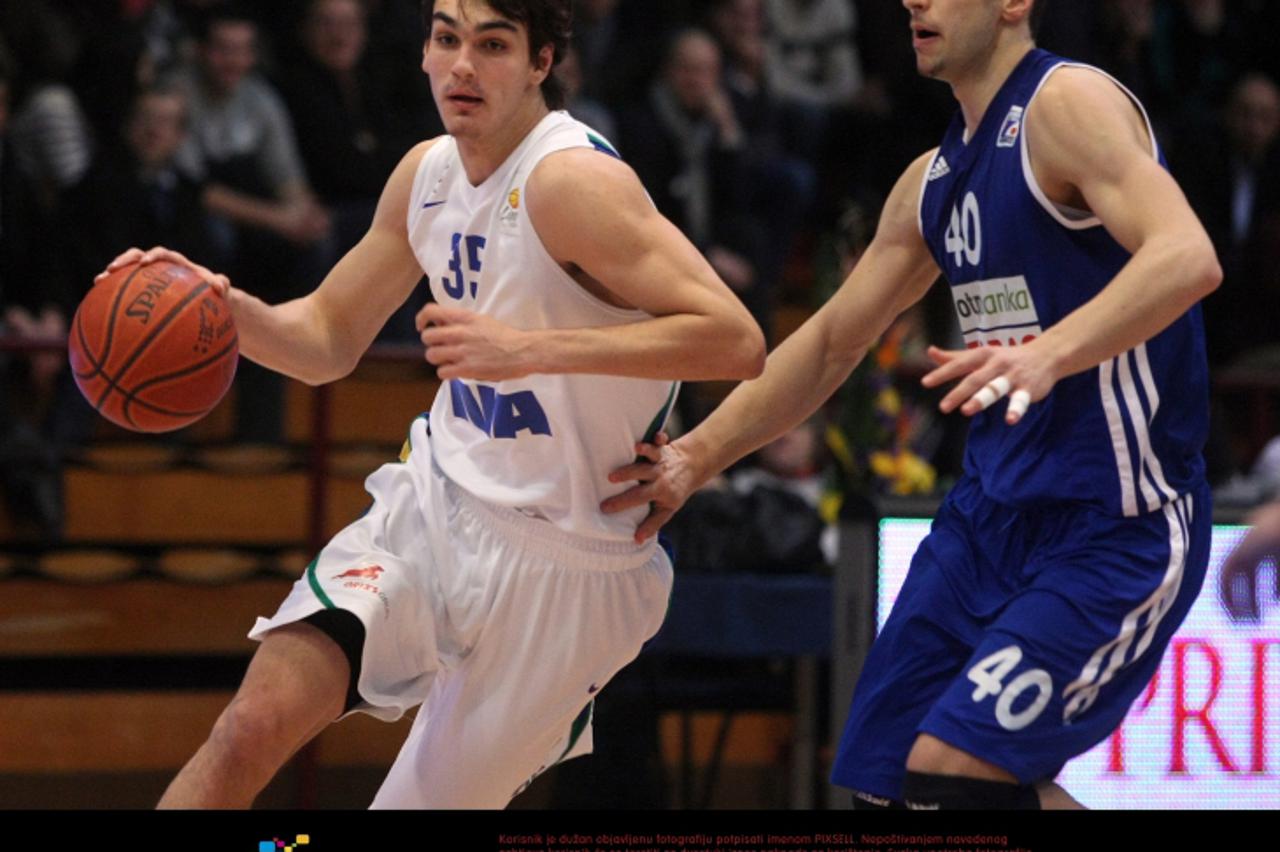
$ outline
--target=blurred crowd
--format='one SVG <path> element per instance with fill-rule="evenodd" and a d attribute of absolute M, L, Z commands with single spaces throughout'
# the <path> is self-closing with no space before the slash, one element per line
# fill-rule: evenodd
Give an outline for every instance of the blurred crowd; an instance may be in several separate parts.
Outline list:
<path fill-rule="evenodd" d="M 97 271 L 128 245 L 166 244 L 230 275 L 238 285 L 272 302 L 313 288 L 333 262 L 364 233 L 386 175 L 412 143 L 442 132 L 420 64 L 423 34 L 418 0 L 284 0 L 244 4 L 204 0 L 25 0 L 0 4 L 0 290 L 4 329 L 12 335 L 58 338 Z M 557 70 L 570 92 L 569 110 L 608 137 L 638 173 L 658 207 L 690 237 L 771 334 L 780 303 L 813 305 L 864 242 L 883 198 L 902 168 L 939 139 L 955 107 L 947 86 L 916 76 L 904 8 L 888 0 L 579 0 L 572 49 Z M 1046 48 L 1102 67 L 1128 86 L 1147 106 L 1173 170 L 1215 242 L 1226 270 L 1225 284 L 1204 306 L 1213 368 L 1276 364 L 1280 294 L 1280 53 L 1273 49 L 1280 4 L 1252 0 L 1052 0 L 1038 41 Z M 0 459 L 12 494 L 18 470 L 43 471 L 94 428 L 55 352 L 35 357 L 0 356 L 7 393 L 0 394 Z M 282 390 L 279 378 L 241 362 L 237 439 L 268 443 L 282 440 Z M 1217 481 L 1246 473 L 1261 447 L 1232 433 L 1245 415 L 1218 410 L 1210 456 Z M 894 345 L 910 354 L 913 336 L 945 342 L 953 326 L 945 298 L 926 303 Z M 413 340 L 412 317 L 425 289 L 383 331 L 388 340 Z M 955 459 L 933 458 L 944 477 Z M 955 445 L 933 436 L 928 452 Z"/>

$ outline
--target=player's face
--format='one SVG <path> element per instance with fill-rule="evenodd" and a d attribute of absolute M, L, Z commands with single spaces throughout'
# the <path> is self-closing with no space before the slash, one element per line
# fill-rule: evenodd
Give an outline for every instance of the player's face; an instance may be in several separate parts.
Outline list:
<path fill-rule="evenodd" d="M 534 99 L 541 104 L 540 86 L 550 69 L 553 48 L 546 46 L 535 64 L 531 61 L 527 29 L 523 24 L 503 18 L 481 0 L 435 0 L 431 33 L 424 48 L 423 70 L 428 75 L 439 113 L 447 131 L 455 137 L 483 137 L 501 129 Z"/>
<path fill-rule="evenodd" d="M 984 63 L 996 46 L 1002 7 L 1001 0 L 904 0 L 904 6 L 911 15 L 910 24 L 918 71 L 921 75 L 951 82 Z"/>

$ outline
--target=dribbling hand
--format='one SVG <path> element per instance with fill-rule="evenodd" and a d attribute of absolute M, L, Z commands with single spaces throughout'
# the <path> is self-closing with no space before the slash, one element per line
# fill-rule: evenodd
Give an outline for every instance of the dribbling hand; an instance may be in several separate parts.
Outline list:
<path fill-rule="evenodd" d="M 147 250 L 134 247 L 127 250 L 112 260 L 104 271 L 95 276 L 95 282 L 104 278 L 119 268 L 135 263 L 145 265 L 159 261 L 167 261 L 184 265 L 196 272 L 201 279 L 209 283 L 210 287 L 222 297 L 226 298 L 231 286 L 228 278 L 192 261 L 179 252 L 161 246 L 157 246 Z"/>

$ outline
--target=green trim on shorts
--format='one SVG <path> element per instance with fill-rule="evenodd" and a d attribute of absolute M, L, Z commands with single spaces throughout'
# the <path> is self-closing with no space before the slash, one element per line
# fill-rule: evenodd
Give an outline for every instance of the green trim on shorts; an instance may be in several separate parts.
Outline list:
<path fill-rule="evenodd" d="M 568 744 L 555 763 L 561 763 L 575 746 L 587 728 L 593 715 L 594 698 L 584 708 L 575 719 L 571 727 Z"/>
<path fill-rule="evenodd" d="M 403 463 L 408 461 L 412 453 L 411 432 L 413 424 L 422 419 L 429 419 L 429 412 L 425 412 L 418 414 L 411 423 L 399 455 L 399 461 Z"/>
<path fill-rule="evenodd" d="M 310 587 L 314 593 L 327 609 L 337 609 L 337 607 L 324 591 L 321 586 L 315 572 L 319 558 L 318 554 L 306 568 L 306 573 Z"/>
<path fill-rule="evenodd" d="M 677 391 L 679 387 L 680 382 L 673 382 L 667 399 L 663 406 L 651 422 L 644 435 L 643 443 L 652 443 L 664 424 L 674 402 Z"/>

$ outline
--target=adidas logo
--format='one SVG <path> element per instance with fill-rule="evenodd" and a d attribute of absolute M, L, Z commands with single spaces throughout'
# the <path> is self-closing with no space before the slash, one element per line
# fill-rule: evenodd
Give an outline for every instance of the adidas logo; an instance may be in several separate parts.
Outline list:
<path fill-rule="evenodd" d="M 950 173 L 950 169 L 944 157 L 939 156 L 933 164 L 927 177 L 927 181 L 931 182 Z"/>

